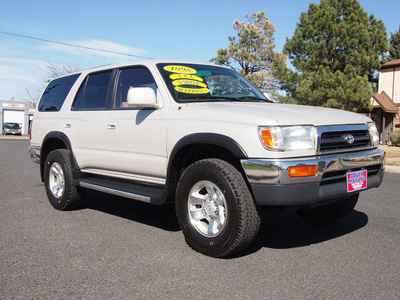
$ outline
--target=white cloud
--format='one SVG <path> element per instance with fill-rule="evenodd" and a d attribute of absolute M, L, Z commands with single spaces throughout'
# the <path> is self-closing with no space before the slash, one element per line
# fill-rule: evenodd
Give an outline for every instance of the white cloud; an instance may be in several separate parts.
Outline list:
<path fill-rule="evenodd" d="M 66 62 L 73 65 L 81 65 L 88 67 L 97 63 L 101 64 L 106 60 L 113 62 L 120 62 L 135 59 L 135 57 L 122 55 L 118 54 L 68 46 L 59 44 L 47 43 L 38 50 L 33 47 L 21 46 L 13 51 L 9 50 L 5 53 L 0 52 L 0 99 L 9 99 L 15 96 L 20 98 L 19 93 L 28 89 L 39 87 L 43 84 L 43 79 L 46 78 L 46 71 L 50 61 L 57 62 L 58 64 Z M 107 41 L 93 39 L 85 41 L 72 41 L 69 43 L 85 47 L 107 50 L 113 52 L 125 53 L 133 55 L 146 55 L 144 50 L 135 48 L 120 44 Z M 29 54 L 21 50 L 29 50 Z M 72 58 L 69 54 L 76 55 Z M 101 61 L 95 63 L 94 61 Z"/>
<path fill-rule="evenodd" d="M 23 100 L 23 97 L 19 95 L 26 90 L 40 85 L 43 80 L 39 78 L 44 76 L 44 72 L 47 62 L 39 59 L 32 58 L 15 55 L 0 53 L 0 99 L 3 100 L 15 97 L 19 100 Z"/>
<path fill-rule="evenodd" d="M 131 47 L 113 42 L 93 39 L 86 41 L 71 41 L 66 44 L 76 45 L 80 47 L 69 46 L 62 44 L 48 43 L 44 46 L 40 47 L 40 49 L 64 52 L 75 55 L 80 56 L 87 57 L 95 55 L 94 56 L 111 58 L 115 60 L 128 60 L 133 57 L 138 56 L 144 56 L 145 50 L 140 49 Z M 92 50 L 95 49 L 100 49 L 104 51 Z M 119 53 L 129 54 L 130 55 L 117 54 Z"/>
<path fill-rule="evenodd" d="M 27 74 L 26 70 L 21 68 L 10 66 L 0 65 L 0 78 L 2 79 L 15 80 L 31 82 L 37 82 L 37 79 Z"/>
<path fill-rule="evenodd" d="M 12 58 L 0 57 L 0 61 L 2 61 L 6 63 L 16 64 L 27 65 L 33 65 L 41 67 L 45 65 L 46 63 L 45 61 L 33 59 L 14 58 Z"/>

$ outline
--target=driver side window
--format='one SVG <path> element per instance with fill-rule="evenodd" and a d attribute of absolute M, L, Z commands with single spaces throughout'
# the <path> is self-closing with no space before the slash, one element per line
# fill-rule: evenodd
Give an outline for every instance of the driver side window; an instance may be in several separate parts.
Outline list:
<path fill-rule="evenodd" d="M 154 79 L 150 71 L 143 67 L 137 67 L 135 68 L 123 69 L 119 70 L 117 86 L 113 108 L 124 108 L 129 107 L 125 104 L 127 104 L 127 95 L 130 87 L 149 87 L 153 89 L 157 96 L 157 87 Z"/>

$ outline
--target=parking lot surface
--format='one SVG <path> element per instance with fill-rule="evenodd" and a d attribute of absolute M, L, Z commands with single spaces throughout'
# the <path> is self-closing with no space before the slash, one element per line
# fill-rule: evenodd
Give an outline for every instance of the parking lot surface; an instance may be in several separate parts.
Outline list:
<path fill-rule="evenodd" d="M 177 223 L 173 206 L 158 207 L 96 192 L 89 192 L 85 205 L 82 209 L 65 212 L 56 211 L 48 202 L 39 173 L 39 166 L 31 161 L 28 154 L 29 140 L 6 139 L 0 142 L 0 299 L 400 299 L 400 217 L 400 173 L 387 173 L 380 188 L 367 191 L 362 194 L 354 212 L 346 218 L 334 224 L 314 225 L 304 221 L 292 213 L 277 215 L 262 213 L 262 225 L 257 240 L 247 252 L 228 259 L 215 259 L 196 253 L 187 246 Z"/>

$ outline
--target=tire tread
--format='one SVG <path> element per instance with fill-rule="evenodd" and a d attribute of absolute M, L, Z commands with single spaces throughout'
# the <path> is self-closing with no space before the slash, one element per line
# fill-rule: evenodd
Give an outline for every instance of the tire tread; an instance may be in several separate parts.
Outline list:
<path fill-rule="evenodd" d="M 241 173 L 230 164 L 225 161 L 218 159 L 206 159 L 195 162 L 186 169 L 182 175 L 183 178 L 186 174 L 200 167 L 215 168 L 228 182 L 234 195 L 237 205 L 236 204 L 238 218 L 237 220 L 238 226 L 234 238 L 227 247 L 213 251 L 209 249 L 202 249 L 201 253 L 216 257 L 224 257 L 242 251 L 252 243 L 258 232 L 260 225 L 260 219 L 255 204 Z M 187 237 L 186 241 L 190 247 L 196 251 L 199 251 L 198 245 L 192 243 Z M 177 199 L 178 197 L 178 192 L 181 187 L 181 181 L 179 181 L 177 189 Z M 180 220 L 179 211 L 177 204 L 176 209 L 179 221 Z M 183 230 L 183 225 L 179 222 Z"/>
<path fill-rule="evenodd" d="M 60 162 L 65 170 L 64 178 L 65 182 L 65 188 L 63 198 L 60 203 L 56 203 L 50 199 L 53 197 L 51 192 L 46 185 L 46 191 L 49 199 L 54 208 L 64 211 L 74 209 L 82 205 L 84 198 L 85 190 L 72 184 L 73 177 L 72 176 L 72 167 L 70 161 L 70 155 L 68 149 L 56 149 L 49 153 L 46 159 L 46 165 L 50 164 L 51 160 Z M 48 184 L 48 169 L 45 169 L 45 183 Z"/>

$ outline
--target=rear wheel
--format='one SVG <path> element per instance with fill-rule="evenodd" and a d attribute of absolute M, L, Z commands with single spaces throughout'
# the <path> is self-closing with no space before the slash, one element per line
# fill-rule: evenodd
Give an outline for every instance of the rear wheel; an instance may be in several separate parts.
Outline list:
<path fill-rule="evenodd" d="M 241 174 L 233 166 L 226 162 L 218 159 L 205 159 L 190 165 L 181 176 L 177 189 L 176 202 L 177 217 L 187 242 L 194 250 L 209 256 L 218 257 L 226 256 L 244 249 L 253 241 L 259 229 L 260 221 L 253 199 Z"/>
<path fill-rule="evenodd" d="M 69 151 L 65 149 L 58 149 L 49 153 L 46 159 L 44 170 L 44 179 L 46 192 L 51 205 L 58 210 L 66 210 L 78 207 L 82 204 L 85 193 L 85 189 L 73 185 L 72 169 L 70 161 Z"/>
<path fill-rule="evenodd" d="M 322 223 L 325 222 L 333 222 L 345 217 L 352 212 L 357 202 L 359 197 L 359 193 L 356 193 L 335 202 L 307 209 L 301 209 L 296 211 L 298 215 L 309 221 Z"/>

